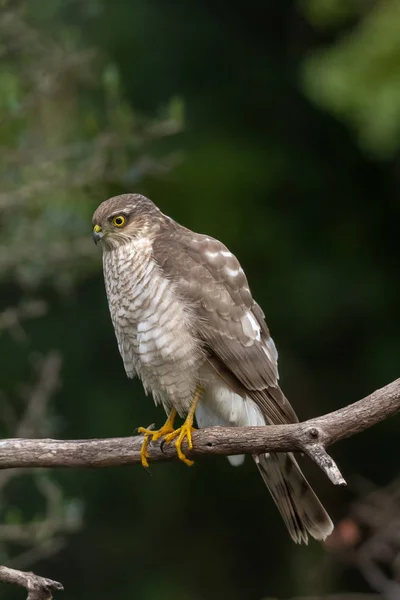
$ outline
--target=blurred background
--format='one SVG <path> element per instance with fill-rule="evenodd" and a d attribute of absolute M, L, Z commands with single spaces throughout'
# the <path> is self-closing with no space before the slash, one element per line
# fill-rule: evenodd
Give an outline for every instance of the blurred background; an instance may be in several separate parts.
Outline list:
<path fill-rule="evenodd" d="M 164 415 L 142 391 L 141 383 L 127 379 L 117 349 L 103 287 L 100 250 L 91 241 L 91 214 L 99 203 L 111 195 L 132 191 L 147 194 L 164 212 L 192 229 L 220 238 L 241 260 L 255 296 L 262 307 L 279 350 L 282 387 L 302 419 L 328 412 L 358 399 L 399 377 L 400 57 L 400 3 L 395 0 L 245 0 L 1 0 L 0 5 L 0 436 L 78 438 L 132 435 L 137 426 L 164 423 Z M 349 484 L 347 489 L 336 489 L 313 464 L 304 467 L 338 527 L 327 543 L 294 546 L 251 460 L 236 470 L 223 458 L 199 460 L 191 470 L 180 464 L 155 464 L 150 475 L 140 467 L 92 470 L 14 471 L 0 473 L 0 564 L 29 570 L 62 582 L 66 591 L 57 595 L 65 600 L 102 599 L 246 600 L 360 594 L 359 598 L 400 598 L 400 543 L 399 418 L 391 419 L 331 449 Z M 7 600 L 24 598 L 23 590 L 2 585 L 0 596 Z"/>

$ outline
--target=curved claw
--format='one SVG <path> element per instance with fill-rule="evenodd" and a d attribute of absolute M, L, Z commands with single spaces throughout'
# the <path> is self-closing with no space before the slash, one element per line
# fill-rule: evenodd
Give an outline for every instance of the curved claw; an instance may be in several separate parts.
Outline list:
<path fill-rule="evenodd" d="M 169 443 L 177 438 L 175 445 L 177 452 L 178 458 L 182 461 L 188 466 L 192 466 L 194 462 L 186 457 L 182 450 L 182 442 L 186 439 L 189 450 L 193 448 L 192 436 L 192 432 L 194 429 L 191 424 L 185 421 L 183 425 L 166 436 L 163 443 Z"/>
<path fill-rule="evenodd" d="M 166 442 L 165 439 L 163 439 L 160 444 L 160 450 L 165 454 L 164 446 Z"/>
<path fill-rule="evenodd" d="M 153 429 L 154 431 L 155 423 L 151 424 L 146 428 L 142 427 L 137 427 L 134 431 L 134 433 L 139 433 L 137 434 L 148 432 L 148 433 L 152 432 Z"/>
<path fill-rule="evenodd" d="M 137 432 L 144 435 L 144 438 L 140 454 L 142 466 L 147 469 L 149 466 L 148 460 L 149 456 L 147 449 L 149 442 L 155 441 L 166 435 L 174 431 L 173 426 L 174 420 L 176 416 L 176 411 L 172 410 L 165 424 L 158 430 L 153 430 L 154 425 L 152 425 L 147 428 L 141 427 L 137 428 Z"/>

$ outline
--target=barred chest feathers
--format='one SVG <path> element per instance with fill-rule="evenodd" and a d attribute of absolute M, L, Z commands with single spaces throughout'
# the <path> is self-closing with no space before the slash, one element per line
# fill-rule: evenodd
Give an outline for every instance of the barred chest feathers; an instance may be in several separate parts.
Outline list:
<path fill-rule="evenodd" d="M 152 240 L 147 237 L 140 237 L 103 253 L 103 264 L 108 301 L 119 349 L 128 377 L 140 376 L 146 393 L 152 393 L 156 404 L 162 403 L 167 412 L 174 407 L 180 415 L 184 415 L 190 407 L 198 379 L 198 375 L 204 359 L 200 345 L 191 331 L 191 310 L 180 298 L 173 283 L 164 276 L 152 256 Z"/>

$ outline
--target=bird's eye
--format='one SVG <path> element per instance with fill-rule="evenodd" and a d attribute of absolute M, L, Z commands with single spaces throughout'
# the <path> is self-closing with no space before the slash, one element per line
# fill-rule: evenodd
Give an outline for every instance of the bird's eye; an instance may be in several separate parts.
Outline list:
<path fill-rule="evenodd" d="M 113 225 L 117 227 L 123 227 L 126 222 L 126 218 L 122 215 L 117 215 L 119 216 L 115 216 L 112 220 Z"/>

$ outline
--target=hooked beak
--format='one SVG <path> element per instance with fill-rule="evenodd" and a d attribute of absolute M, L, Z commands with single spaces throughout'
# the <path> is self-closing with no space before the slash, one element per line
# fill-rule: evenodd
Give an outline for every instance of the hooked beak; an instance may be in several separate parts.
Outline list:
<path fill-rule="evenodd" d="M 93 239 L 95 244 L 97 245 L 98 242 L 101 241 L 101 240 L 104 235 L 101 226 L 96 224 L 93 229 Z"/>

